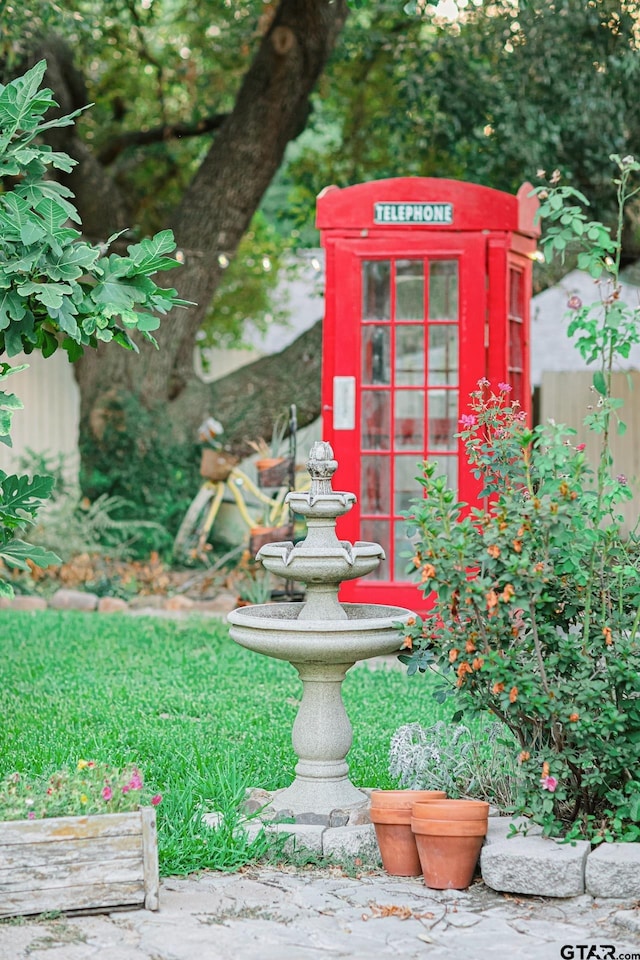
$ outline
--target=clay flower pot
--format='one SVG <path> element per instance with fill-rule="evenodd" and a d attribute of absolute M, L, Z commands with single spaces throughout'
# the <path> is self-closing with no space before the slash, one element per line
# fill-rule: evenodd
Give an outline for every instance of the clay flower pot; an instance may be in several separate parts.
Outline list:
<path fill-rule="evenodd" d="M 415 839 L 411 826 L 411 810 L 416 801 L 445 798 L 445 792 L 439 791 L 388 790 L 371 792 L 370 818 L 374 825 L 384 868 L 389 875 L 402 876 L 419 876 L 422 871 Z"/>
<path fill-rule="evenodd" d="M 487 829 L 488 809 L 490 804 L 480 801 L 450 800 L 435 800 L 415 804 L 412 811 L 411 827 L 414 834 L 425 884 L 432 889 L 464 889 L 471 883 Z"/>
<path fill-rule="evenodd" d="M 419 799 L 414 804 L 412 810 L 412 818 L 417 819 L 442 820 L 452 821 L 457 820 L 488 820 L 489 803 L 483 801 L 433 798 L 434 799 L 425 798 L 425 800 Z"/>

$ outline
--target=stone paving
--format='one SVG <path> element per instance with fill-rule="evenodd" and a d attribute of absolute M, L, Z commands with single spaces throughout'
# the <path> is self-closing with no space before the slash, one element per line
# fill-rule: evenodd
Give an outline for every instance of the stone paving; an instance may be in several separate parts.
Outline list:
<path fill-rule="evenodd" d="M 594 960 L 617 957 L 621 960 L 640 960 L 640 904 L 627 901 L 597 900 L 587 896 L 558 900 L 496 894 L 479 882 L 466 891 L 431 891 L 418 879 L 391 878 L 380 871 L 350 878 L 340 869 L 249 867 L 236 874 L 210 873 L 184 878 L 167 878 L 162 882 L 159 912 L 133 911 L 94 916 L 0 923 L 0 960 L 284 960 L 410 958 L 425 960 L 521 960 Z"/>

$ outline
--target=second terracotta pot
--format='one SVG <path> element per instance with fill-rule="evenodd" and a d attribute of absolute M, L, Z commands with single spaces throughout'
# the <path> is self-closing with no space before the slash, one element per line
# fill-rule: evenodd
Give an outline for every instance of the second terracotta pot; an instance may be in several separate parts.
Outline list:
<path fill-rule="evenodd" d="M 422 870 L 415 838 L 411 826 L 411 812 L 416 800 L 440 799 L 446 796 L 442 791 L 429 791 L 391 790 L 389 791 L 374 791 L 371 795 L 370 817 L 374 825 L 384 868 L 391 876 L 420 876 Z"/>
<path fill-rule="evenodd" d="M 426 798 L 417 800 L 412 809 L 412 816 L 417 819 L 445 820 L 449 821 L 458 820 L 488 820 L 489 803 L 482 801 L 459 799 Z"/>
<path fill-rule="evenodd" d="M 487 828 L 489 804 L 481 801 L 448 800 L 414 804 L 411 825 L 415 838 L 425 884 L 432 889 L 464 889 L 471 884 Z"/>

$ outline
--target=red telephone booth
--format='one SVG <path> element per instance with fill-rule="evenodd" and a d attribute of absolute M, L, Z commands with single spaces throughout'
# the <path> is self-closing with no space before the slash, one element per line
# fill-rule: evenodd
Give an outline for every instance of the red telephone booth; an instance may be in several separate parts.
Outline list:
<path fill-rule="evenodd" d="M 516 196 L 474 184 L 429 178 L 396 178 L 343 188 L 329 187 L 317 199 L 317 223 L 326 252 L 326 280 L 322 386 L 323 438 L 331 442 L 340 465 L 339 488 L 356 491 L 358 503 L 339 525 L 340 536 L 350 540 L 372 540 L 383 544 L 387 558 L 373 575 L 343 585 L 341 599 L 357 602 L 376 601 L 419 607 L 419 591 L 406 575 L 410 545 L 402 515 L 420 489 L 415 479 L 419 460 L 435 459 L 464 502 L 476 501 L 477 485 L 462 461 L 460 443 L 454 437 L 469 396 L 480 378 L 509 382 L 523 409 L 530 411 L 529 358 L 529 311 L 532 265 L 539 228 L 533 224 L 537 201 L 529 196 L 531 185 L 523 185 Z"/>

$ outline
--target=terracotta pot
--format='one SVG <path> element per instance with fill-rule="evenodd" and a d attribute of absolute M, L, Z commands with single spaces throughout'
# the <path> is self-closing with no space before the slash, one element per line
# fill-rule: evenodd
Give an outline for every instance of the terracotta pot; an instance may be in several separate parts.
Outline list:
<path fill-rule="evenodd" d="M 443 820 L 447 821 L 462 820 L 468 821 L 473 820 L 487 820 L 489 808 L 489 804 L 483 801 L 452 799 L 433 799 L 435 800 L 417 802 L 412 809 L 412 816 L 417 819 Z"/>
<path fill-rule="evenodd" d="M 410 811 L 414 803 L 435 800 L 446 799 L 446 793 L 442 791 L 418 790 L 373 790 L 370 796 L 371 808 L 378 808 L 387 807 L 402 808 L 407 807 Z"/>
<path fill-rule="evenodd" d="M 440 791 L 427 791 L 392 790 L 388 791 L 374 791 L 371 795 L 370 817 L 374 825 L 384 868 L 390 875 L 401 876 L 419 876 L 422 871 L 415 838 L 411 828 L 411 811 L 416 799 L 440 798 L 446 795 Z"/>
<path fill-rule="evenodd" d="M 483 801 L 441 799 L 413 804 L 411 825 L 415 838 L 425 884 L 432 889 L 464 889 L 471 884 L 487 827 L 489 804 Z"/>
<path fill-rule="evenodd" d="M 420 819 L 412 818 L 412 824 L 423 875 L 426 886 L 433 889 L 465 889 L 472 881 L 482 846 L 487 825 L 485 820 L 457 820 L 453 821 Z"/>

